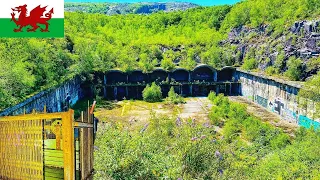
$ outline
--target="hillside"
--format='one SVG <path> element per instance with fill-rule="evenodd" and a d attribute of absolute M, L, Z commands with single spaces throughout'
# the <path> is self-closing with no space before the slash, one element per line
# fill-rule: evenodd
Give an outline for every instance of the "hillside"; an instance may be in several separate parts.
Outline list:
<path fill-rule="evenodd" d="M 160 11 L 169 12 L 181 10 L 186 10 L 192 8 L 198 7 L 198 5 L 190 3 L 178 2 L 168 2 L 160 3 L 162 2 L 156 3 L 157 2 L 151 3 L 153 2 L 131 3 L 76 3 L 66 2 L 65 5 L 65 11 L 72 12 L 78 11 L 88 13 L 98 13 L 110 15 L 121 14 L 149 14 L 154 13 Z"/>
<path fill-rule="evenodd" d="M 80 12 L 66 12 L 65 17 L 65 29 L 66 37 L 62 39 L 0 39 L 0 46 L 0 98 L 0 109 L 13 105 L 24 99 L 29 95 L 42 89 L 50 87 L 74 76 L 80 74 L 89 79 L 93 77 L 91 72 L 98 71 L 106 71 L 113 68 L 117 68 L 127 72 L 138 68 L 148 72 L 160 66 L 167 70 L 171 70 L 179 66 L 188 69 L 192 69 L 199 63 L 205 63 L 217 68 L 225 66 L 235 66 L 251 71 L 256 71 L 282 78 L 293 80 L 304 80 L 309 79 L 318 72 L 320 63 L 319 52 L 319 32 L 320 0 L 297 0 L 293 2 L 289 0 L 249 0 L 231 6 L 199 7 L 186 10 L 167 13 L 161 12 L 145 15 L 139 15 L 133 14 L 109 16 L 102 14 L 91 14 Z M 316 100 L 318 99 L 320 93 L 314 88 L 309 88 L 316 90 L 305 94 Z M 307 83 L 309 87 L 319 86 L 318 81 L 319 75 Z M 311 19 L 314 25 L 310 26 Z"/>

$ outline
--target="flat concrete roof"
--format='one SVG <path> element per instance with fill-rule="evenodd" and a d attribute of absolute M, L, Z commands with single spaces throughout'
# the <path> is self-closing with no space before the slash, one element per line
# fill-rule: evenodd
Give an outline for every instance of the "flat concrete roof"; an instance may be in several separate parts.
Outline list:
<path fill-rule="evenodd" d="M 261 72 L 251 72 L 243 70 L 239 68 L 237 68 L 237 71 L 248 74 L 258 77 L 264 78 L 265 79 L 272 80 L 279 83 L 288 85 L 294 87 L 301 89 L 303 87 L 304 83 L 305 82 L 297 81 L 291 81 L 283 79 L 282 79 L 278 77 L 267 76 L 267 75 Z"/>

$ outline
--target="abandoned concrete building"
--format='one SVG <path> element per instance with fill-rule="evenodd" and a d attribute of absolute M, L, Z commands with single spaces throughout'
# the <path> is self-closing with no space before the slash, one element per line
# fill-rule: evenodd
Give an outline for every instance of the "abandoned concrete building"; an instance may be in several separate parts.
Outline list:
<path fill-rule="evenodd" d="M 106 97 L 104 98 L 112 100 L 133 99 L 142 99 L 142 92 L 146 85 L 155 82 L 161 86 L 162 91 L 164 98 L 168 93 L 172 85 L 177 93 L 183 96 L 207 96 L 211 90 L 217 93 L 222 93 L 226 95 L 238 95 L 240 84 L 235 78 L 236 69 L 232 67 L 226 67 L 220 70 L 215 69 L 207 65 L 199 65 L 191 71 L 181 68 L 175 69 L 172 73 L 159 68 L 150 73 L 144 73 L 141 71 L 137 70 L 130 73 L 125 73 L 118 70 L 112 70 L 105 74 L 98 75 L 101 80 L 104 84 L 102 89 L 100 95 Z"/>
<path fill-rule="evenodd" d="M 142 90 L 149 84 L 155 82 L 161 86 L 163 97 L 166 97 L 171 87 L 174 87 L 176 93 L 186 97 L 199 96 L 207 96 L 211 91 L 229 96 L 241 96 L 279 115 L 282 119 L 308 128 L 312 127 L 320 129 L 320 119 L 317 119 L 315 115 L 316 111 L 314 103 L 310 102 L 305 109 L 299 106 L 298 91 L 302 88 L 301 84 L 297 82 L 282 81 L 278 79 L 274 79 L 258 74 L 244 71 L 231 67 L 226 67 L 219 70 L 207 65 L 200 65 L 189 71 L 180 67 L 170 72 L 159 68 L 149 73 L 144 73 L 138 70 L 128 73 L 117 70 L 111 70 L 105 73 L 95 73 L 95 78 L 93 83 L 97 88 L 98 95 L 109 100 L 138 99 L 142 99 Z M 13 115 L 25 113 L 29 113 L 34 109 L 41 113 L 45 104 L 47 107 L 47 112 L 61 112 L 66 93 L 70 93 L 72 105 L 79 100 L 88 96 L 89 86 L 84 87 L 82 82 L 78 77 L 65 83 L 60 86 L 40 93 L 15 106 L 9 108 L 0 113 L 0 116 Z"/>

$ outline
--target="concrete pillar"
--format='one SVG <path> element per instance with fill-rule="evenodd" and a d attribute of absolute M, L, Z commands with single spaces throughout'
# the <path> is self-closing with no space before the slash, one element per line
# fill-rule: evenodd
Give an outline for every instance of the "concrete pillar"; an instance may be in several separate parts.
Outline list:
<path fill-rule="evenodd" d="M 217 83 L 216 88 L 216 94 L 219 94 L 219 85 Z"/>
<path fill-rule="evenodd" d="M 232 80 L 236 81 L 237 79 L 237 77 L 235 76 L 237 76 L 235 71 L 233 71 L 232 74 Z"/>
<path fill-rule="evenodd" d="M 232 83 L 230 83 L 229 90 L 229 95 L 233 94 L 232 93 Z"/>
<path fill-rule="evenodd" d="M 105 74 L 104 76 L 104 83 L 103 87 L 104 91 L 104 98 L 107 99 L 107 88 L 106 90 L 107 78 Z"/>
<path fill-rule="evenodd" d="M 117 92 L 118 94 L 117 89 L 118 91 L 117 87 L 114 87 L 114 96 L 116 101 L 117 99 Z"/>
<path fill-rule="evenodd" d="M 190 93 L 189 91 L 191 97 L 192 95 L 193 97 L 192 86 L 192 85 L 189 85 L 189 89 Z"/>
<path fill-rule="evenodd" d="M 182 91 L 183 91 L 182 85 L 179 86 L 180 90 L 180 95 L 182 95 Z"/>
<path fill-rule="evenodd" d="M 104 99 L 107 99 L 107 92 L 106 85 L 103 86 L 104 92 Z"/>
<path fill-rule="evenodd" d="M 227 87 L 227 84 L 225 82 L 224 86 L 225 86 L 224 90 L 224 94 L 228 94 L 228 91 L 226 87 Z"/>
<path fill-rule="evenodd" d="M 255 76 L 252 76 L 252 99 L 253 97 L 252 101 L 255 102 L 255 83 L 256 79 Z"/>
<path fill-rule="evenodd" d="M 131 98 L 129 98 L 128 86 L 126 86 L 126 98 L 127 100 Z"/>
<path fill-rule="evenodd" d="M 137 85 L 136 89 L 137 95 L 136 93 L 137 100 L 139 97 L 139 87 Z"/>
<path fill-rule="evenodd" d="M 214 75 L 213 79 L 214 77 L 214 82 L 217 82 L 218 78 L 217 80 L 217 71 L 214 71 Z"/>

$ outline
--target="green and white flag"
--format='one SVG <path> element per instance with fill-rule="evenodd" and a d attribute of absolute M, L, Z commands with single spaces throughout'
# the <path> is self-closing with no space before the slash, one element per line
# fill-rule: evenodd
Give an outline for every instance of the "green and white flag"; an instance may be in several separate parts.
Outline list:
<path fill-rule="evenodd" d="M 64 0 L 6 0 L 1 2 L 0 9 L 0 37 L 38 37 L 43 38 L 60 37 L 64 37 Z"/>

